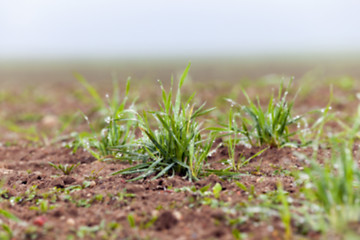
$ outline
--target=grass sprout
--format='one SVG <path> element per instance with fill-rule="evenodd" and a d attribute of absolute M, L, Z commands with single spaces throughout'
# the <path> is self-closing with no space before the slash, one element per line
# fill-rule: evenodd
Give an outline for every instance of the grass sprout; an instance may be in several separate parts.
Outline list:
<path fill-rule="evenodd" d="M 324 221 L 329 223 L 339 234 L 348 230 L 348 223 L 353 222 L 357 222 L 360 216 L 359 212 L 360 208 L 360 171 L 357 160 L 359 156 L 354 153 L 354 140 L 360 128 L 360 108 L 353 128 L 348 133 L 348 139 L 339 138 L 336 136 L 330 137 L 331 159 L 325 159 L 323 164 L 319 163 L 315 157 L 319 156 L 316 153 L 310 161 L 310 166 L 302 172 L 298 174 L 298 178 L 303 182 L 303 191 L 308 199 L 323 208 L 325 213 Z"/>
<path fill-rule="evenodd" d="M 281 83 L 277 99 L 273 94 L 270 98 L 267 109 L 263 110 L 258 97 L 256 104 L 250 98 L 244 89 L 243 93 L 247 100 L 248 104 L 247 106 L 238 105 L 238 113 L 240 113 L 240 118 L 241 126 L 238 128 L 227 126 L 234 131 L 241 133 L 252 146 L 257 146 L 268 145 L 272 147 L 279 147 L 291 143 L 290 137 L 296 134 L 296 131 L 290 133 L 289 127 L 297 122 L 301 119 L 301 116 L 292 117 L 291 113 L 294 101 L 287 101 L 288 90 L 292 81 L 290 81 L 286 90 L 283 94 L 283 83 Z M 235 106 L 232 100 L 230 100 L 234 106 Z"/>
<path fill-rule="evenodd" d="M 13 232 L 9 225 L 3 222 L 0 217 L 0 239 L 8 240 L 13 239 Z M 5 210 L 0 208 L 0 216 L 3 216 L 5 219 L 13 221 L 18 223 L 20 221 L 16 216 L 9 212 Z"/>
<path fill-rule="evenodd" d="M 217 133 L 217 137 L 222 138 L 226 137 L 227 138 L 225 142 L 228 148 L 229 160 L 231 161 L 233 170 L 237 170 L 237 169 L 235 161 L 235 152 L 236 146 L 239 142 L 240 138 L 239 136 L 240 132 L 238 131 L 239 127 L 237 125 L 237 118 L 240 117 L 239 113 L 234 113 L 233 108 L 231 108 L 228 114 L 228 124 L 221 124 L 220 122 L 221 127 L 215 127 L 209 128 L 212 130 Z"/>
<path fill-rule="evenodd" d="M 49 165 L 56 169 L 57 170 L 61 171 L 64 175 L 70 175 L 71 172 L 81 164 L 79 163 L 70 165 L 66 164 L 65 165 L 59 164 L 57 165 L 53 163 L 49 162 Z"/>
<path fill-rule="evenodd" d="M 283 190 L 283 187 L 281 183 L 278 183 L 278 197 L 281 204 L 281 207 L 279 211 L 280 217 L 285 227 L 285 234 L 284 239 L 288 240 L 293 239 L 293 236 L 291 226 L 291 214 L 287 197 L 287 192 Z"/>
<path fill-rule="evenodd" d="M 99 110 L 105 118 L 104 119 L 105 127 L 103 127 L 99 134 L 90 122 L 88 118 L 84 116 L 93 132 L 83 132 L 77 135 L 76 140 L 73 144 L 74 152 L 80 145 L 86 149 L 95 157 L 99 159 L 115 158 L 116 152 L 112 149 L 116 146 L 121 146 L 134 140 L 134 129 L 137 123 L 136 117 L 137 113 L 134 108 L 134 102 L 127 108 L 126 108 L 130 86 L 130 79 L 127 80 L 124 98 L 120 101 L 118 84 L 114 80 L 113 89 L 113 95 L 111 99 L 107 95 L 108 102 L 103 101 L 96 89 L 87 82 L 81 75 L 77 75 L 77 79 L 84 85 L 97 104 Z"/>
<path fill-rule="evenodd" d="M 188 72 L 190 68 L 190 63 L 182 75 L 178 85 L 176 96 L 174 101 L 172 93 L 173 79 L 169 93 L 166 91 L 161 83 L 162 97 L 162 103 L 160 103 L 160 110 L 144 112 L 139 118 L 139 126 L 144 136 L 137 141 L 138 152 L 125 152 L 123 146 L 117 147 L 117 150 L 127 155 L 127 159 L 133 161 L 142 160 L 141 164 L 113 173 L 114 174 L 127 174 L 140 173 L 140 175 L 131 180 L 138 180 L 156 174 L 153 180 L 166 174 L 171 175 L 177 174 L 185 177 L 191 180 L 197 179 L 202 169 L 203 164 L 211 148 L 213 141 L 213 135 L 210 133 L 207 138 L 203 138 L 202 133 L 205 129 L 202 128 L 202 124 L 196 120 L 214 109 L 204 109 L 205 103 L 196 109 L 194 105 L 190 105 L 195 94 L 192 94 L 186 101 L 182 101 L 181 88 L 187 77 Z M 149 116 L 154 118 L 156 125 L 155 129 L 149 124 Z M 136 150 L 132 144 L 132 151 Z"/>

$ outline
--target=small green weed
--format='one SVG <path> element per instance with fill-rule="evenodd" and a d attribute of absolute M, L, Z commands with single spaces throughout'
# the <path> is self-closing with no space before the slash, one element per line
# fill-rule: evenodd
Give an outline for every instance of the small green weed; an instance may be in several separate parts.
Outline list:
<path fill-rule="evenodd" d="M 166 174 L 171 175 L 177 174 L 185 177 L 191 180 L 196 180 L 201 172 L 203 164 L 211 148 L 213 140 L 212 134 L 209 134 L 207 138 L 203 138 L 202 133 L 205 129 L 201 129 L 201 123 L 197 122 L 197 118 L 208 113 L 214 109 L 203 109 L 205 104 L 196 109 L 194 105 L 190 105 L 195 93 L 185 102 L 182 101 L 181 94 L 181 88 L 187 76 L 191 64 L 189 64 L 180 79 L 174 104 L 172 96 L 172 87 L 167 94 L 161 83 L 162 95 L 162 101 L 159 111 L 155 111 L 143 112 L 143 116 L 139 116 L 139 122 L 140 128 L 144 135 L 142 138 L 138 139 L 136 144 L 120 146 L 116 147 L 117 151 L 122 154 L 124 159 L 135 161 L 141 160 L 143 162 L 133 167 L 132 167 L 113 173 L 113 175 L 120 174 L 127 174 L 140 173 L 140 175 L 132 179 L 132 181 L 138 180 L 156 174 L 153 180 Z M 148 113 L 156 120 L 157 129 L 155 130 L 151 127 L 148 118 Z M 129 153 L 128 149 L 132 150 Z"/>
<path fill-rule="evenodd" d="M 323 164 L 318 163 L 315 159 L 311 161 L 311 166 L 301 173 L 299 173 L 299 177 L 305 181 L 303 190 L 308 199 L 315 202 L 325 209 L 327 216 L 327 220 L 340 231 L 343 231 L 347 222 L 352 221 L 359 218 L 359 214 L 355 214 L 360 207 L 360 171 L 352 154 L 352 145 L 347 142 L 332 138 L 332 155 L 331 159 Z"/>
<path fill-rule="evenodd" d="M 127 193 L 127 191 L 128 190 L 124 189 L 123 190 L 119 192 L 116 196 L 116 197 L 119 202 L 125 201 L 126 203 L 127 199 L 131 198 L 135 198 L 137 196 L 133 193 Z"/>
<path fill-rule="evenodd" d="M 358 221 L 359 217 L 360 201 L 360 172 L 357 161 L 358 157 L 354 152 L 354 143 L 360 128 L 360 106 L 357 115 L 353 127 L 346 130 L 346 137 L 338 137 L 337 135 L 330 137 L 330 143 L 331 155 L 330 159 L 325 159 L 323 163 L 319 163 L 318 158 L 318 154 L 316 146 L 312 159 L 306 159 L 311 164 L 303 172 L 297 173 L 298 181 L 303 184 L 303 191 L 308 200 L 318 205 L 323 211 L 323 223 L 330 223 L 329 231 L 335 231 L 344 235 L 353 234 L 347 223 Z M 325 226 L 329 224 L 322 224 Z"/>
<path fill-rule="evenodd" d="M 3 222 L 0 217 L 0 239 L 9 240 L 13 239 L 13 233 L 9 225 Z M 20 221 L 16 216 L 9 212 L 3 209 L 0 209 L 0 216 L 3 216 L 5 219 L 16 222 L 20 222 Z"/>
<path fill-rule="evenodd" d="M 292 237 L 291 218 L 291 214 L 287 197 L 287 192 L 284 191 L 281 183 L 279 183 L 278 186 L 278 190 L 277 192 L 278 198 L 281 204 L 281 206 L 279 210 L 280 217 L 285 227 L 285 234 L 284 239 L 288 240 L 293 239 Z"/>
<path fill-rule="evenodd" d="M 49 162 L 49 165 L 56 169 L 57 170 L 61 171 L 64 175 L 70 175 L 71 172 L 77 168 L 80 164 L 80 163 L 70 165 L 66 164 L 65 165 L 59 164 L 57 165 L 53 163 Z"/>
<path fill-rule="evenodd" d="M 111 158 L 117 158 L 115 147 L 122 146 L 134 140 L 134 128 L 137 124 L 137 120 L 136 118 L 137 114 L 134 108 L 134 103 L 128 108 L 126 108 L 130 86 L 130 79 L 127 81 L 125 95 L 122 101 L 120 101 L 119 94 L 119 88 L 117 82 L 114 80 L 113 89 L 113 95 L 111 99 L 107 96 L 107 102 L 103 101 L 96 89 L 85 80 L 85 78 L 80 75 L 76 75 L 77 79 L 83 84 L 93 98 L 98 110 L 104 118 L 105 126 L 98 135 L 96 128 L 90 123 L 90 121 L 87 116 L 84 116 L 92 131 L 91 133 L 83 132 L 76 135 L 76 139 L 72 145 L 75 152 L 79 146 L 81 146 L 88 150 L 92 155 L 98 159 Z M 92 150 L 96 148 L 96 151 Z"/>
<path fill-rule="evenodd" d="M 119 231 L 121 231 L 123 227 L 119 224 L 115 222 L 111 222 L 107 223 L 104 220 L 100 222 L 100 224 L 92 226 L 80 226 L 76 232 L 76 239 L 89 239 L 87 238 L 94 239 L 114 239 L 118 238 Z"/>
<path fill-rule="evenodd" d="M 32 206 L 28 209 L 33 210 L 34 210 L 39 212 L 43 214 L 47 213 L 50 210 L 54 209 L 57 206 L 53 205 L 50 205 L 48 200 L 41 199 L 37 199 L 39 200 L 36 200 L 36 205 L 38 206 Z"/>
<path fill-rule="evenodd" d="M 136 224 L 134 216 L 131 214 L 130 213 L 127 217 L 128 222 L 131 228 L 135 228 L 136 226 Z"/>
<path fill-rule="evenodd" d="M 252 146 L 261 146 L 265 144 L 274 147 L 279 147 L 287 144 L 291 144 L 290 137 L 296 134 L 296 132 L 289 132 L 289 126 L 293 125 L 301 119 L 301 116 L 291 117 L 291 111 L 295 100 L 288 102 L 287 99 L 288 90 L 292 81 L 290 81 L 287 89 L 283 94 L 283 82 L 280 86 L 277 99 L 272 95 L 270 98 L 267 109 L 264 111 L 258 98 L 255 104 L 243 89 L 243 93 L 247 99 L 248 105 L 246 106 L 239 105 L 230 100 L 232 104 L 232 107 L 237 107 L 238 112 L 241 125 L 239 128 L 231 123 L 226 127 L 232 130 L 236 133 L 241 133 Z M 231 117 L 231 109 L 229 118 L 233 123 L 235 119 Z"/>
<path fill-rule="evenodd" d="M 221 184 L 217 183 L 216 183 L 213 188 L 213 193 L 215 198 L 219 198 L 220 196 L 221 190 L 222 192 L 222 188 Z"/>

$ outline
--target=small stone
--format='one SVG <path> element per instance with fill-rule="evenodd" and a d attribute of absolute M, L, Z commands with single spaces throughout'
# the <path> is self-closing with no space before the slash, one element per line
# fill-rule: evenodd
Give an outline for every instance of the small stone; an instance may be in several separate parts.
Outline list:
<path fill-rule="evenodd" d="M 48 128 L 52 128 L 57 126 L 59 124 L 59 120 L 57 116 L 53 115 L 47 115 L 42 118 L 41 123 L 44 127 Z"/>
<path fill-rule="evenodd" d="M 182 218 L 182 214 L 178 211 L 174 211 L 173 213 L 174 217 L 178 220 L 181 220 Z"/>
<path fill-rule="evenodd" d="M 152 216 L 154 217 L 158 217 L 159 215 L 159 211 L 157 210 L 153 210 L 151 213 Z"/>
<path fill-rule="evenodd" d="M 71 226 L 75 225 L 75 220 L 72 218 L 68 218 L 66 222 L 68 225 L 73 225 Z"/>
<path fill-rule="evenodd" d="M 91 181 L 89 187 L 93 187 L 96 186 L 96 182 L 95 181 Z"/>

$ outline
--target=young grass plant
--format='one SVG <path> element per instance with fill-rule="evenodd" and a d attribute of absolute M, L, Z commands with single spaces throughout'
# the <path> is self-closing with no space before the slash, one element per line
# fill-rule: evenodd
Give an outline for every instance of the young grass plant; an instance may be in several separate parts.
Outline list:
<path fill-rule="evenodd" d="M 360 203 L 360 172 L 354 159 L 351 151 L 352 147 L 348 142 L 342 142 L 337 139 L 332 139 L 332 156 L 330 160 L 322 165 L 312 160 L 309 168 L 305 169 L 305 172 L 300 176 L 304 179 L 308 179 L 303 190 L 308 199 L 316 203 L 323 208 L 326 214 L 323 221 L 330 222 L 331 226 L 339 232 L 343 232 L 348 227 L 346 227 L 349 222 L 358 221 L 359 217 Z"/>
<path fill-rule="evenodd" d="M 226 138 L 224 141 L 227 146 L 228 150 L 229 159 L 228 160 L 231 164 L 232 171 L 236 171 L 248 163 L 254 158 L 260 155 L 269 148 L 261 150 L 252 156 L 246 159 L 242 154 L 236 164 L 236 146 L 241 142 L 242 138 L 240 131 L 240 129 L 237 124 L 238 120 L 242 117 L 239 112 L 234 112 L 233 107 L 235 103 L 230 100 L 228 100 L 232 102 L 232 106 L 229 112 L 228 119 L 228 124 L 221 124 L 220 122 L 220 127 L 214 127 L 208 128 L 216 133 L 218 138 Z M 231 168 L 227 168 L 222 171 L 226 171 Z"/>
<path fill-rule="evenodd" d="M 229 161 L 231 161 L 231 163 L 233 170 L 237 170 L 236 164 L 235 161 L 235 152 L 236 146 L 239 142 L 240 139 L 239 134 L 237 123 L 237 117 L 240 117 L 239 113 L 234 113 L 232 106 L 231 108 L 228 115 L 228 124 L 221 124 L 220 123 L 221 127 L 217 127 L 209 128 L 212 130 L 217 133 L 219 138 L 221 137 L 225 137 L 227 138 L 225 142 L 226 142 L 228 149 Z"/>
<path fill-rule="evenodd" d="M 299 177 L 304 183 L 303 191 L 309 200 L 314 202 L 324 209 L 325 214 L 324 219 L 325 222 L 330 222 L 331 227 L 339 233 L 349 232 L 348 224 L 352 222 L 358 222 L 360 207 L 360 171 L 357 160 L 358 156 L 354 155 L 354 140 L 360 128 L 360 107 L 359 109 L 357 119 L 351 131 L 347 133 L 348 139 L 341 139 L 336 136 L 330 138 L 331 154 L 331 158 L 326 160 L 321 164 L 313 157 L 310 161 L 310 167 L 306 168 L 303 173 L 299 173 Z M 316 153 L 314 156 L 318 156 Z"/>
<path fill-rule="evenodd" d="M 294 101 L 287 101 L 287 91 L 283 92 L 283 83 L 281 83 L 277 98 L 271 96 L 266 110 L 263 109 L 258 98 L 257 103 L 253 102 L 243 89 L 243 93 L 247 100 L 248 104 L 247 106 L 239 106 L 239 111 L 241 115 L 240 119 L 241 123 L 241 127 L 236 130 L 244 135 L 249 143 L 253 146 L 257 146 L 268 145 L 272 147 L 278 147 L 291 144 L 290 137 L 296 134 L 296 132 L 290 132 L 288 127 L 299 121 L 301 118 L 300 116 L 292 117 L 291 113 Z M 287 90 L 289 88 L 292 81 L 290 81 Z"/>
<path fill-rule="evenodd" d="M 0 239 L 9 240 L 13 239 L 13 233 L 9 225 L 2 221 L 1 217 L 0 219 Z M 14 222 L 20 222 L 20 221 L 16 216 L 9 212 L 3 209 L 0 209 L 0 216 L 1 216 L 10 221 L 10 220 Z"/>
<path fill-rule="evenodd" d="M 137 144 L 139 151 L 133 153 L 124 151 L 124 147 L 122 146 L 115 148 L 120 152 L 126 155 L 126 159 L 134 161 L 142 160 L 142 163 L 130 168 L 112 173 L 115 174 L 127 174 L 140 173 L 140 175 L 132 180 L 138 180 L 156 174 L 153 180 L 166 174 L 171 175 L 177 174 L 185 177 L 191 180 L 196 180 L 201 171 L 203 164 L 211 148 L 213 140 L 212 134 L 209 134 L 205 140 L 201 134 L 204 130 L 201 125 L 197 120 L 200 116 L 207 114 L 214 109 L 204 109 L 205 103 L 195 110 L 195 105 L 190 105 L 195 94 L 191 96 L 184 102 L 182 101 L 181 88 L 187 76 L 191 64 L 189 64 L 182 75 L 178 86 L 174 102 L 172 94 L 173 79 L 170 91 L 166 92 L 162 85 L 160 85 L 162 92 L 162 103 L 160 103 L 160 110 L 154 111 L 143 112 L 142 116 L 139 116 L 139 122 L 140 128 L 144 135 L 143 137 L 139 139 Z M 156 126 L 155 131 L 149 122 L 148 114 L 155 119 Z"/>
<path fill-rule="evenodd" d="M 116 146 L 122 146 L 129 142 L 133 141 L 135 137 L 133 131 L 137 122 L 136 117 L 137 113 L 134 109 L 134 103 L 128 108 L 126 108 L 130 86 L 130 79 L 127 80 L 125 95 L 121 102 L 118 94 L 119 90 L 118 84 L 114 80 L 113 89 L 113 95 L 111 100 L 107 95 L 108 103 L 102 100 L 99 94 L 94 87 L 89 84 L 82 76 L 77 75 L 78 80 L 84 85 L 96 102 L 100 112 L 105 118 L 104 120 L 106 125 L 101 131 L 100 137 L 96 130 L 90 123 L 89 119 L 85 115 L 85 118 L 88 122 L 91 129 L 92 133 L 83 132 L 78 135 L 73 147 L 75 151 L 80 146 L 81 146 L 88 150 L 92 155 L 98 159 L 114 158 L 117 152 L 112 150 Z"/>
<path fill-rule="evenodd" d="M 278 200 L 280 201 L 281 205 L 281 206 L 279 210 L 280 217 L 285 227 L 285 234 L 284 239 L 288 240 L 293 239 L 292 235 L 291 222 L 291 214 L 289 206 L 289 204 L 286 193 L 283 189 L 283 187 L 281 183 L 278 183 Z"/>
<path fill-rule="evenodd" d="M 72 171 L 76 169 L 80 164 L 81 163 L 69 165 L 67 164 L 64 165 L 60 164 L 57 165 L 53 163 L 49 162 L 50 163 L 48 164 L 57 170 L 61 171 L 64 175 L 70 175 Z"/>

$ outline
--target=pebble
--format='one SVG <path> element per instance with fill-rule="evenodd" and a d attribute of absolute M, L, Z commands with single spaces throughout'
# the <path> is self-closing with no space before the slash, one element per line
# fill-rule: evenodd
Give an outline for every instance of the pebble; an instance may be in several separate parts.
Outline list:
<path fill-rule="evenodd" d="M 95 181 L 91 181 L 89 187 L 93 187 L 97 184 L 96 183 Z"/>
<path fill-rule="evenodd" d="M 47 115 L 42 118 L 41 123 L 44 127 L 51 128 L 56 127 L 59 123 L 58 117 L 54 115 Z"/>
<path fill-rule="evenodd" d="M 178 220 L 181 220 L 182 218 L 182 214 L 178 211 L 174 211 L 173 213 L 174 217 Z"/>
<path fill-rule="evenodd" d="M 151 213 L 153 217 L 158 217 L 159 215 L 159 211 L 157 210 L 153 210 Z"/>
<path fill-rule="evenodd" d="M 68 225 L 73 225 L 71 226 L 75 225 L 75 220 L 72 218 L 68 218 L 66 222 Z"/>

